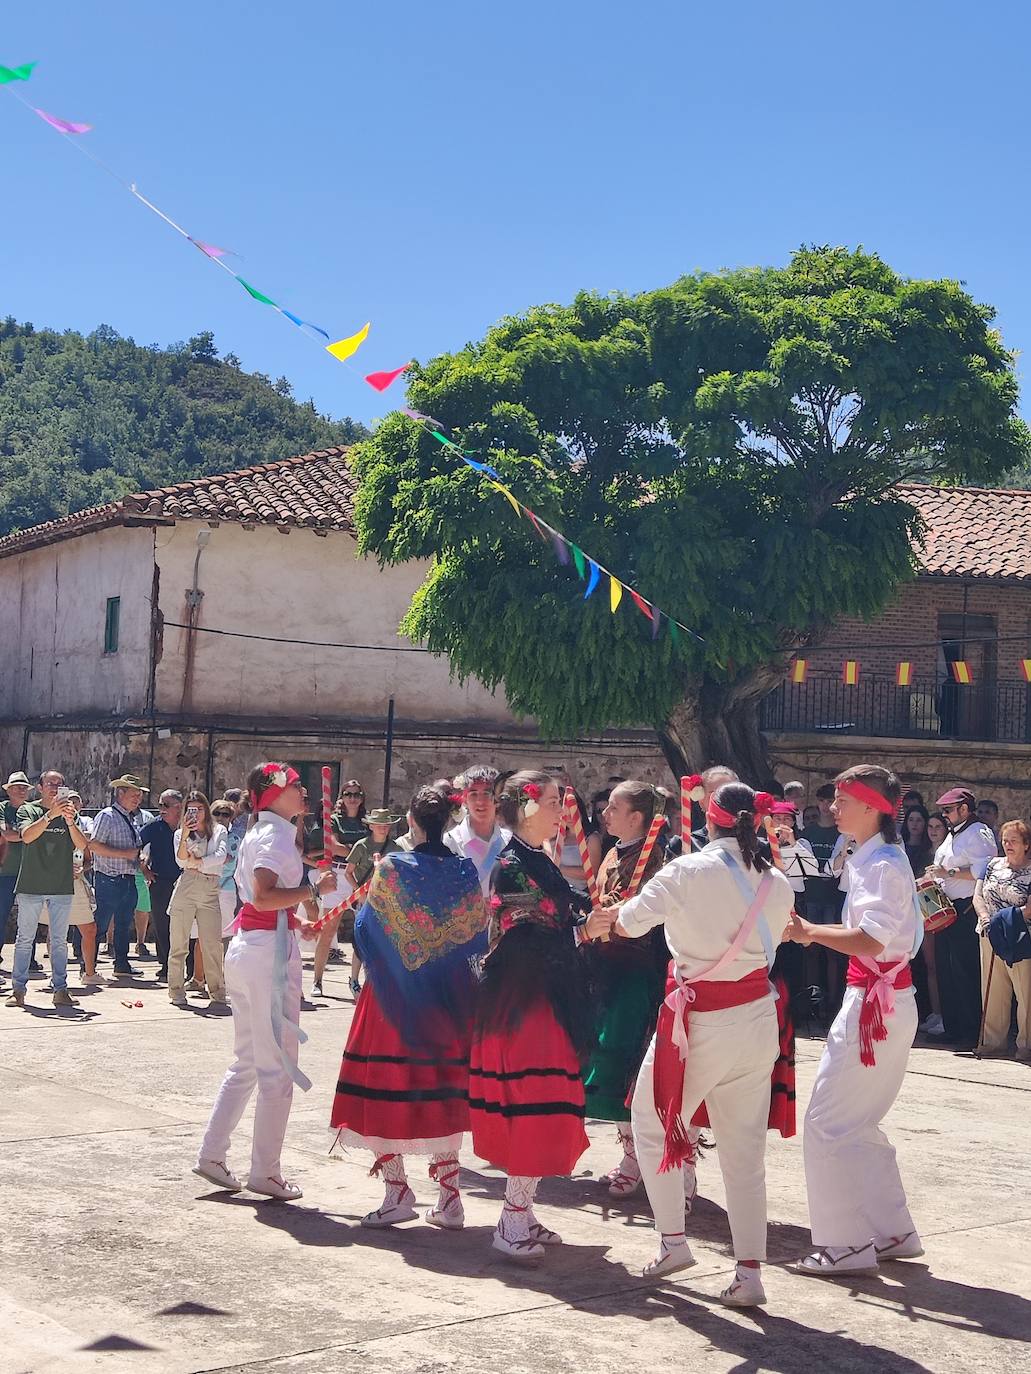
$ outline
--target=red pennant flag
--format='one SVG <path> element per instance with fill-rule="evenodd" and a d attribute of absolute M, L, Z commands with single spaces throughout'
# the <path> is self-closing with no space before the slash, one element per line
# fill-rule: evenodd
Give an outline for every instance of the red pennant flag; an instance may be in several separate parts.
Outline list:
<path fill-rule="evenodd" d="M 543 542 L 548 543 L 548 537 L 542 529 L 537 519 L 532 511 L 527 507 L 525 510 L 536 532 Z"/>
<path fill-rule="evenodd" d="M 910 686 L 912 682 L 912 661 L 903 661 L 898 664 L 896 675 L 896 685 L 900 687 Z"/>
<path fill-rule="evenodd" d="M 650 620 L 652 619 L 652 608 L 635 590 L 627 588 L 634 603 L 641 612 Z"/>
<path fill-rule="evenodd" d="M 384 372 L 376 372 L 366 375 L 365 379 L 367 383 L 379 392 L 383 392 L 391 386 L 393 382 L 411 366 L 410 362 L 392 371 Z"/>
<path fill-rule="evenodd" d="M 843 666 L 842 679 L 843 685 L 857 685 L 859 677 L 859 662 L 855 660 L 845 660 Z"/>
<path fill-rule="evenodd" d="M 950 664 L 953 678 L 956 683 L 962 685 L 970 685 L 972 682 L 972 677 L 968 661 L 956 660 Z"/>

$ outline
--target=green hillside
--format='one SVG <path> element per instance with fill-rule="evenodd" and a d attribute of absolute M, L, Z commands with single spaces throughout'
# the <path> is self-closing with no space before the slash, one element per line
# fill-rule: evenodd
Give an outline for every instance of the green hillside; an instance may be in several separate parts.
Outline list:
<path fill-rule="evenodd" d="M 210 331 L 165 349 L 142 346 L 103 325 L 89 335 L 40 329 L 8 319 L 0 324 L 0 536 L 136 491 L 270 461 L 362 437 L 365 428 L 350 419 L 334 421 L 317 413 L 313 404 L 295 401 L 287 379 L 243 372 L 232 353 L 220 359 Z"/>

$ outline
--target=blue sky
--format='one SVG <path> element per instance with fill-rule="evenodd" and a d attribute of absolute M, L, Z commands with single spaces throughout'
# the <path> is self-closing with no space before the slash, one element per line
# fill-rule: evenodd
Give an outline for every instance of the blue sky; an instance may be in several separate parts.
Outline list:
<path fill-rule="evenodd" d="M 1031 7 L 1006 0 L 986 8 L 956 3 L 739 3 L 453 0 L 362 3 L 320 0 L 179 0 L 175 5 L 108 0 L 94 5 L 52 0 L 5 14 L 0 63 L 40 62 L 23 93 L 52 114 L 95 124 L 88 146 L 199 237 L 240 250 L 239 272 L 290 309 L 341 336 L 372 320 L 361 372 L 459 347 L 503 315 L 590 288 L 603 292 L 656 287 L 696 268 L 782 263 L 800 242 L 865 244 L 906 275 L 961 278 L 978 300 L 994 303 L 1007 346 L 1024 351 L 1031 340 L 1027 71 Z M 323 411 L 370 420 L 403 400 L 399 385 L 383 399 L 277 315 L 259 305 L 0 89 L 0 148 L 6 193 L 0 224 L 0 312 L 41 325 L 87 331 L 103 321 L 142 343 L 171 343 L 207 328 L 250 369 L 286 376 Z"/>

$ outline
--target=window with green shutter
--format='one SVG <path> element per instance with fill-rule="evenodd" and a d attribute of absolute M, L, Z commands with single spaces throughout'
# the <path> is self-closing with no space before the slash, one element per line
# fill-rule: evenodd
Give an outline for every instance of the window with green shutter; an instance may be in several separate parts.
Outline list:
<path fill-rule="evenodd" d="M 120 597 L 107 598 L 104 637 L 104 654 L 112 654 L 118 651 L 119 641 Z"/>

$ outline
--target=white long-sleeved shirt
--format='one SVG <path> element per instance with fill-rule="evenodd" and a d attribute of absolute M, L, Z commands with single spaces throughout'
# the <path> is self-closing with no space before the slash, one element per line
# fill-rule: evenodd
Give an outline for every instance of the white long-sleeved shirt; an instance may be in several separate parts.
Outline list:
<path fill-rule="evenodd" d="M 740 929 L 748 912 L 744 896 L 726 861 L 716 852 L 724 848 L 738 864 L 753 894 L 763 875 L 745 866 L 738 841 L 728 837 L 711 841 L 702 851 L 680 857 L 665 866 L 620 910 L 620 924 L 629 935 L 638 936 L 659 925 L 664 924 L 666 943 L 683 979 L 694 979 L 726 952 Z M 785 874 L 773 869 L 772 882 L 763 912 L 774 946 L 782 940 L 795 897 Z M 758 922 L 734 961 L 711 976 L 718 981 L 736 981 L 768 964 Z"/>
<path fill-rule="evenodd" d="M 442 837 L 444 844 L 460 857 L 469 858 L 475 864 L 484 896 L 489 896 L 489 887 L 491 875 L 501 849 L 509 842 L 512 833 L 497 824 L 489 840 L 482 840 L 473 829 L 467 815 Z M 500 838 L 500 844 L 494 842 Z"/>
<path fill-rule="evenodd" d="M 879 962 L 895 963 L 912 956 L 920 920 L 912 871 L 903 847 L 886 843 L 880 835 L 874 835 L 857 848 L 845 864 L 846 896 L 841 922 L 848 929 L 860 929 L 885 946 L 883 952 L 876 956 Z"/>
<path fill-rule="evenodd" d="M 225 826 L 214 824 L 212 838 L 206 840 L 203 854 L 191 854 L 188 841 L 187 852 L 191 857 L 181 862 L 183 867 L 209 875 L 220 877 L 226 860 L 228 849 L 228 832 Z M 175 856 L 179 855 L 179 848 L 183 832 L 181 827 L 175 831 L 173 843 Z"/>
<path fill-rule="evenodd" d="M 955 832 L 950 832 L 936 852 L 935 864 L 944 868 L 971 868 L 973 875 L 972 881 L 947 877 L 942 882 L 946 895 L 952 899 L 973 897 L 977 879 L 982 879 L 986 873 L 988 862 L 998 856 L 998 847 L 993 833 L 989 827 L 975 820 Z"/>

